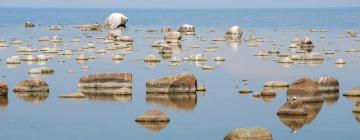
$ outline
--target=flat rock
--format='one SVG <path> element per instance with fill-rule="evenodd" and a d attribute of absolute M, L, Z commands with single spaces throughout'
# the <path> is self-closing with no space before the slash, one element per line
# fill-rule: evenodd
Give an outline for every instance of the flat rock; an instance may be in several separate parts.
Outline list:
<path fill-rule="evenodd" d="M 359 96 L 360 98 L 360 87 L 355 87 L 357 88 L 354 88 L 342 95 L 347 96 Z"/>
<path fill-rule="evenodd" d="M 290 85 L 286 82 L 282 81 L 267 81 L 266 83 L 265 81 L 264 87 L 287 87 Z"/>

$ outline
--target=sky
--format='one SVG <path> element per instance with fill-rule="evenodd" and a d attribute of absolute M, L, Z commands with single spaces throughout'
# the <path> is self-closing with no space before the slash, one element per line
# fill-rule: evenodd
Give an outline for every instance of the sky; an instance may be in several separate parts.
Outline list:
<path fill-rule="evenodd" d="M 360 0 L 0 0 L 0 7 L 32 7 L 55 8 L 305 8 L 328 7 L 360 7 Z"/>

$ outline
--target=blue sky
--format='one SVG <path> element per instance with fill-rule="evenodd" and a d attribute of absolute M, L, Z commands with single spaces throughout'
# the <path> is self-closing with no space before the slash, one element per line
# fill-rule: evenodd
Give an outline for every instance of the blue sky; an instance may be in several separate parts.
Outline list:
<path fill-rule="evenodd" d="M 51 7 L 74 8 L 301 8 L 324 7 L 360 7 L 360 0 L 0 0 L 0 7 Z"/>

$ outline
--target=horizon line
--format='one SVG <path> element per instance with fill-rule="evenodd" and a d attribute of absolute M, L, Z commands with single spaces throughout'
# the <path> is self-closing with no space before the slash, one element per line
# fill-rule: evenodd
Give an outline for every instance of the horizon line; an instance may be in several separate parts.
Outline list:
<path fill-rule="evenodd" d="M 186 9 L 327 9 L 346 8 L 360 8 L 360 6 L 337 6 L 319 7 L 240 7 L 236 8 L 228 7 L 194 7 L 190 8 L 180 7 L 173 8 L 155 7 L 148 8 L 142 7 L 102 7 L 29 7 L 17 6 L 13 7 L 9 6 L 0 6 L 0 8 L 22 8 L 41 9 L 150 9 L 148 10 L 155 9 L 157 10 L 162 9 L 167 10 Z"/>

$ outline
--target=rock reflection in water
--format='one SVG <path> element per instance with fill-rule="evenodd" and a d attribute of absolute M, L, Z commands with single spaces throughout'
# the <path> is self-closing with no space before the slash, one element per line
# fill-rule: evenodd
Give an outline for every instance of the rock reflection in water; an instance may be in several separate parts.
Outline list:
<path fill-rule="evenodd" d="M 48 98 L 49 94 L 49 92 L 14 92 L 15 95 L 19 98 L 25 101 L 31 102 L 35 104 L 39 104 L 43 102 Z"/>
<path fill-rule="evenodd" d="M 158 132 L 162 129 L 166 127 L 169 122 L 136 122 L 136 123 L 149 130 L 153 132 Z"/>
<path fill-rule="evenodd" d="M 0 108 L 7 108 L 8 104 L 8 96 L 0 96 Z"/>
<path fill-rule="evenodd" d="M 353 112 L 353 115 L 356 121 L 360 123 L 360 113 Z"/>
<path fill-rule="evenodd" d="M 132 95 L 130 94 L 122 94 L 123 89 L 121 88 L 79 88 L 80 93 L 81 93 L 86 96 L 84 97 L 92 101 L 107 102 L 115 102 L 128 103 L 132 101 Z"/>
<path fill-rule="evenodd" d="M 290 132 L 295 133 L 300 130 L 303 126 L 308 125 L 310 125 L 315 119 L 319 113 L 321 109 L 323 104 L 321 103 L 304 103 L 304 105 L 308 114 L 304 116 L 286 116 L 282 115 L 278 116 L 281 122 L 287 126 L 292 131 Z"/>
<path fill-rule="evenodd" d="M 339 93 L 338 91 L 336 92 L 320 92 L 320 94 L 323 98 L 324 99 L 324 103 L 330 105 L 334 104 L 338 101 L 339 97 Z"/>
<path fill-rule="evenodd" d="M 191 111 L 192 110 L 196 107 L 197 101 L 197 95 L 193 93 L 185 93 L 167 94 L 149 93 L 146 96 L 146 102 L 149 104 L 157 104 L 170 109 L 177 110 Z"/>

